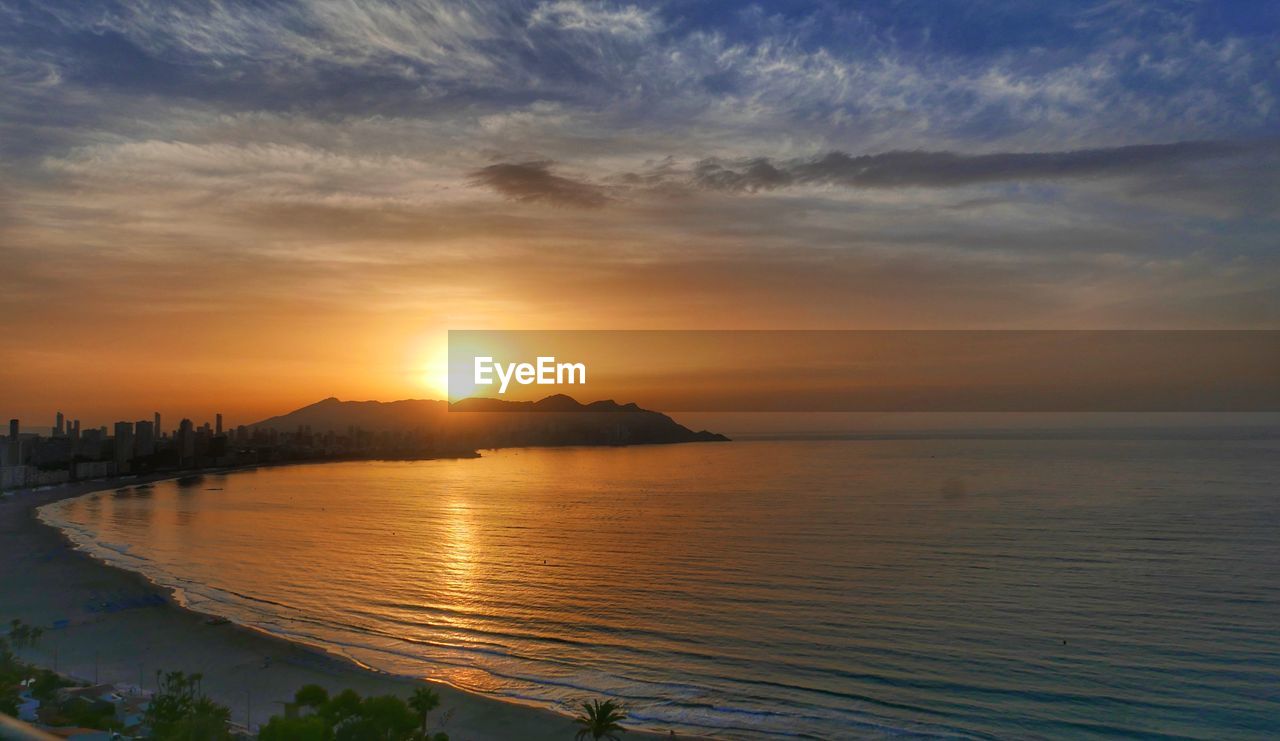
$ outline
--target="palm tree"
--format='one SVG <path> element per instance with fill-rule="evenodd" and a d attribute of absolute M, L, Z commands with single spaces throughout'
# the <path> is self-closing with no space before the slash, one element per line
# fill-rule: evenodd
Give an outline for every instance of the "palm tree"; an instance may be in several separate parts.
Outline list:
<path fill-rule="evenodd" d="M 427 687 L 419 687 L 414 690 L 408 704 L 420 715 L 422 726 L 422 734 L 425 739 L 427 732 L 427 717 L 430 712 L 440 705 L 440 698 L 433 690 Z"/>
<path fill-rule="evenodd" d="M 581 741 L 589 737 L 597 741 L 602 738 L 614 741 L 621 741 L 616 734 L 626 732 L 618 723 L 626 718 L 626 713 L 621 705 L 611 700 L 603 701 L 593 700 L 582 704 L 584 714 L 576 717 L 574 721 L 582 727 L 575 736 L 576 741 Z"/>

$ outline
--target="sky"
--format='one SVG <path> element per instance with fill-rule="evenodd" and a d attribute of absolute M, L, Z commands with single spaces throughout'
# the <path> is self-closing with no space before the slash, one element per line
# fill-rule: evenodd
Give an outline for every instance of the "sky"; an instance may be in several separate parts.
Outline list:
<path fill-rule="evenodd" d="M 441 397 L 446 329 L 1280 328 L 1280 4 L 1272 2 L 904 2 L 863 3 L 329 2 L 0 2 L 0 414 L 43 419 L 58 409 L 96 424 L 162 413 L 249 422 L 333 395 L 354 400 Z"/>

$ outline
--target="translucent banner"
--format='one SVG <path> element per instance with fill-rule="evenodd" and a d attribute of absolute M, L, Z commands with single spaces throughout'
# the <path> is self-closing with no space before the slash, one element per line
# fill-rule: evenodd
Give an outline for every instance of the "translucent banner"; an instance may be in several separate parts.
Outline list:
<path fill-rule="evenodd" d="M 859 411 L 1016 412 L 1231 412 L 1280 410 L 1280 330 L 970 331 L 601 331 L 524 331 L 456 330 L 449 332 L 449 393 L 455 411 L 493 410 L 499 408 L 477 399 L 531 402 L 520 406 L 533 411 L 570 411 L 580 408 L 560 396 L 585 402 L 609 399 L 662 411 L 766 412 Z"/>

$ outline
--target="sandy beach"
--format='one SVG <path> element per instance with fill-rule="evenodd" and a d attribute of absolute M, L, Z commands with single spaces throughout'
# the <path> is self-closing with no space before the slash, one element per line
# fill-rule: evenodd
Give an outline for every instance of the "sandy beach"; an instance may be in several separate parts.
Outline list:
<path fill-rule="evenodd" d="M 153 689 L 157 669 L 203 673 L 206 693 L 231 709 L 233 722 L 256 729 L 281 709 L 299 687 L 312 682 L 334 691 L 349 687 L 363 694 L 409 694 L 416 682 L 365 669 L 339 658 L 233 624 L 212 625 L 207 617 L 154 598 L 168 595 L 139 575 L 108 566 L 73 549 L 58 531 L 37 520 L 36 507 L 73 496 L 164 478 L 156 477 L 71 484 L 39 491 L 7 494 L 0 503 L 0 620 L 18 619 L 47 629 L 38 647 L 21 652 L 28 661 L 89 681 L 139 684 Z M 570 719 L 552 712 L 471 694 L 443 685 L 434 685 L 443 700 L 431 723 L 455 741 L 571 739 L 576 729 Z M 100 607 L 107 601 L 134 606 L 107 612 Z M 630 731 L 629 738 L 668 738 Z M 48 629 L 57 621 L 66 620 L 66 628 Z"/>

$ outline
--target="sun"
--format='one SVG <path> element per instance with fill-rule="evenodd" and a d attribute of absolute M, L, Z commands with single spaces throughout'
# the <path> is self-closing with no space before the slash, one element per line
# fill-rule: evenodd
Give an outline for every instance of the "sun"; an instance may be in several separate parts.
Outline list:
<path fill-rule="evenodd" d="M 449 388 L 448 360 L 447 343 L 433 343 L 428 347 L 423 349 L 413 367 L 412 374 L 417 386 L 424 389 L 431 399 L 447 399 Z"/>
<path fill-rule="evenodd" d="M 449 356 L 447 344 L 443 344 L 438 347 L 434 347 L 426 354 L 426 359 L 418 364 L 417 377 L 418 384 L 425 389 L 433 399 L 446 399 L 452 402 L 474 395 L 476 388 L 473 383 L 468 383 L 470 377 L 466 371 L 465 363 L 454 370 L 453 384 L 450 383 L 450 373 Z"/>

